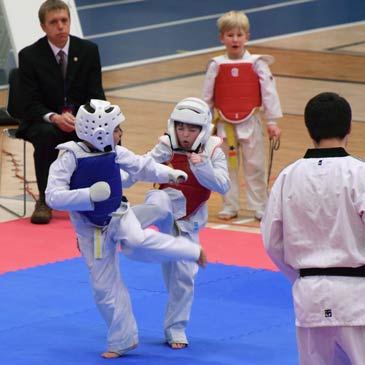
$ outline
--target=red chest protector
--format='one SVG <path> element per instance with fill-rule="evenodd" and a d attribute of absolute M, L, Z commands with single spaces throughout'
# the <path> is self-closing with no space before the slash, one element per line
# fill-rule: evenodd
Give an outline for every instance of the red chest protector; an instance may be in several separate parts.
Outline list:
<path fill-rule="evenodd" d="M 202 186 L 198 181 L 191 170 L 189 164 L 188 159 L 186 155 L 178 154 L 174 153 L 172 159 L 169 163 L 173 168 L 182 170 L 186 172 L 188 176 L 188 180 L 184 183 L 176 184 L 172 184 L 168 183 L 160 185 L 160 190 L 169 187 L 174 189 L 182 191 L 186 199 L 186 218 L 193 213 L 205 202 L 209 199 L 211 192 L 210 190 Z"/>
<path fill-rule="evenodd" d="M 255 108 L 261 106 L 261 95 L 259 79 L 253 68 L 253 64 L 248 62 L 244 63 L 226 63 L 220 64 L 218 74 L 215 81 L 214 96 L 214 104 L 223 118 L 232 123 L 239 123 L 246 119 L 254 112 Z"/>

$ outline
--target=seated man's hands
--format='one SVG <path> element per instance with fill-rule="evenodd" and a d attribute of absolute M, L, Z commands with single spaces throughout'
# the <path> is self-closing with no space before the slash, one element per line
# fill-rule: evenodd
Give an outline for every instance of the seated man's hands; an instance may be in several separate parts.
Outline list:
<path fill-rule="evenodd" d="M 65 132 L 73 132 L 75 129 L 75 118 L 73 114 L 69 112 L 64 112 L 66 113 L 58 114 L 52 114 L 50 118 L 51 122 L 56 125 L 59 129 Z"/>

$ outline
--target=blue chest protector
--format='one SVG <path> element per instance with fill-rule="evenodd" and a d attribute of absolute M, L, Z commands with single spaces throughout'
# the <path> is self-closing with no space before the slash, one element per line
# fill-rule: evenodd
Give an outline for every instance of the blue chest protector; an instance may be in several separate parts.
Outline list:
<path fill-rule="evenodd" d="M 94 225 L 103 226 L 108 224 L 111 218 L 110 214 L 119 208 L 122 200 L 122 184 L 119 165 L 115 161 L 116 155 L 113 151 L 109 153 L 101 154 L 96 154 L 89 153 L 85 155 L 81 156 L 76 153 L 77 161 L 77 167 L 71 178 L 70 185 L 70 189 L 76 189 L 89 187 L 93 184 L 99 181 L 105 181 L 110 185 L 111 191 L 110 198 L 104 201 L 94 203 L 95 209 L 91 211 L 81 211 L 78 213 L 85 215 Z"/>

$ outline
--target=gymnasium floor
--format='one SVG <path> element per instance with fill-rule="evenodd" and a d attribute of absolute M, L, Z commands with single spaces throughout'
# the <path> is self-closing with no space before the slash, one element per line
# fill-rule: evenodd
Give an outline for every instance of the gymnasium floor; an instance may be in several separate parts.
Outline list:
<path fill-rule="evenodd" d="M 273 54 L 277 61 L 272 67 L 284 111 L 284 118 L 279 122 L 283 132 L 280 150 L 275 153 L 271 181 L 285 165 L 302 156 L 310 144 L 303 125 L 303 108 L 309 98 L 319 92 L 327 90 L 339 92 L 349 100 L 353 109 L 353 130 L 348 149 L 354 155 L 364 158 L 365 118 L 363 99 L 365 92 L 365 29 L 363 1 L 340 1 L 311 0 L 293 1 L 161 1 L 86 1 L 76 1 L 85 36 L 99 44 L 104 70 L 103 79 L 108 99 L 120 105 L 127 119 L 123 125 L 125 146 L 138 153 L 143 153 L 153 146 L 165 129 L 167 119 L 175 103 L 185 96 L 200 96 L 206 62 L 222 50 L 217 40 L 215 21 L 220 14 L 231 9 L 245 9 L 250 17 L 252 30 L 249 48 L 252 53 Z M 135 364 L 175 364 L 181 362 L 188 364 L 297 364 L 294 323 L 289 285 L 263 253 L 258 223 L 245 208 L 244 186 L 242 182 L 241 210 L 238 218 L 228 223 L 219 221 L 216 217 L 221 201 L 220 196 L 213 194 L 209 202 L 209 223 L 202 235 L 202 243 L 207 247 L 210 265 L 198 275 L 196 298 L 189 331 L 191 345 L 186 351 L 172 352 L 162 345 L 161 325 L 166 294 L 163 287 L 158 266 L 133 263 L 121 257 L 122 273 L 131 293 L 136 316 L 140 326 L 141 346 L 129 356 L 116 362 Z M 1 321 L 0 334 L 0 362 L 16 364 L 98 364 L 105 363 L 97 355 L 104 350 L 105 329 L 93 304 L 86 271 L 75 249 L 73 231 L 64 212 L 59 213 L 48 227 L 33 227 L 26 218 L 20 219 L 0 208 L 3 256 L 0 260 Z M 23 177 L 22 142 L 3 138 L 0 147 L 10 155 L 1 154 L 0 202 L 22 213 L 22 181 L 14 173 Z M 31 146 L 27 144 L 27 216 L 32 212 L 36 191 Z M 133 204 L 139 203 L 150 186 L 146 184 L 138 184 L 126 193 Z"/>

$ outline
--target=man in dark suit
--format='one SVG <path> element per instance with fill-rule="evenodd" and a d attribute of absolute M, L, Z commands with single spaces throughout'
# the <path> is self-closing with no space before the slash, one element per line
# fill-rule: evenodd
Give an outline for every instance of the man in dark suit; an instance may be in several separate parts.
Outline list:
<path fill-rule="evenodd" d="M 70 11 L 68 5 L 61 0 L 46 0 L 41 6 L 38 12 L 41 28 L 47 35 L 19 52 L 19 73 L 22 96 L 23 114 L 23 119 L 17 136 L 31 142 L 34 147 L 34 160 L 39 196 L 35 209 L 31 217 L 31 223 L 44 224 L 50 221 L 52 212 L 45 202 L 45 193 L 50 165 L 57 157 L 59 151 L 54 148 L 59 144 L 71 140 L 77 140 L 75 129 L 75 116 L 79 106 L 85 104 L 91 99 L 105 99 L 102 82 L 100 57 L 97 46 L 93 43 L 70 35 Z"/>

